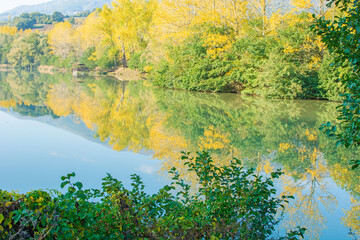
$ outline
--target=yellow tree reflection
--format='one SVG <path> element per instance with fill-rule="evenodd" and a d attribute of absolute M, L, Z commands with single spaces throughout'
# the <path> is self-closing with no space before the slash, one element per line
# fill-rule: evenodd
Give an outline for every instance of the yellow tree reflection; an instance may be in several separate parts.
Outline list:
<path fill-rule="evenodd" d="M 296 145 L 286 143 L 282 143 L 279 147 L 278 153 L 297 157 L 297 159 L 289 159 L 289 161 L 298 161 L 300 166 L 302 162 L 305 169 L 291 169 L 285 165 L 285 174 L 282 178 L 283 194 L 292 195 L 296 198 L 285 208 L 286 216 L 283 226 L 287 229 L 290 229 L 299 226 L 307 228 L 306 236 L 310 239 L 319 239 L 321 232 L 326 228 L 325 226 L 326 220 L 320 209 L 321 205 L 331 212 L 337 206 L 337 201 L 334 195 L 327 190 L 327 177 L 329 176 L 330 172 L 326 165 L 323 155 L 317 147 L 311 147 L 311 144 L 304 145 L 300 144 Z M 309 129 L 305 131 L 305 141 L 311 142 L 315 143 L 318 139 L 317 134 L 314 130 Z"/>
<path fill-rule="evenodd" d="M 358 199 L 352 198 L 351 197 L 351 201 L 352 205 L 350 209 L 345 211 L 345 215 L 342 219 L 342 223 L 347 227 L 350 228 L 350 231 L 353 236 L 355 235 L 360 236 L 360 202 Z"/>

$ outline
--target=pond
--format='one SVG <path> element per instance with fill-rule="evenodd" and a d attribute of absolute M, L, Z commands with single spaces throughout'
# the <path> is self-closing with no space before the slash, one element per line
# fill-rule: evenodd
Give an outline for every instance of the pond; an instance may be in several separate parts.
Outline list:
<path fill-rule="evenodd" d="M 285 174 L 276 182 L 279 193 L 295 195 L 295 199 L 286 207 L 284 219 L 280 225 L 279 232 L 299 226 L 307 228 L 306 239 L 358 239 L 360 208 L 360 170 L 351 171 L 348 161 L 359 156 L 359 151 L 335 147 L 335 142 L 317 130 L 320 125 L 328 121 L 335 121 L 337 103 L 311 100 L 273 100 L 230 94 L 197 93 L 154 88 L 147 82 L 122 82 L 106 77 L 90 78 L 75 78 L 66 74 L 44 74 L 24 72 L 1 72 L 0 77 L 0 162 L 1 166 L 0 189 L 23 192 L 35 189 L 59 188 L 60 177 L 71 172 L 77 172 L 77 179 L 83 182 L 86 187 L 100 187 L 102 177 L 109 173 L 129 186 L 131 173 L 139 174 L 145 183 L 147 192 L 152 193 L 169 181 L 168 170 L 175 166 L 190 181 L 196 181 L 186 174 L 185 168 L 180 160 L 182 151 L 194 152 L 204 150 L 210 151 L 215 161 L 219 166 L 228 164 L 235 157 L 240 158 L 245 166 L 256 168 L 262 175 L 281 168 Z"/>

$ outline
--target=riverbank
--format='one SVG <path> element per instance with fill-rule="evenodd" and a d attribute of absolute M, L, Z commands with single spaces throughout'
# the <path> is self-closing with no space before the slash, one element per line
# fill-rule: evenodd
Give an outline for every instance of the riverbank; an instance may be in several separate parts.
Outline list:
<path fill-rule="evenodd" d="M 65 72 L 72 73 L 74 77 L 83 76 L 103 76 L 105 75 L 110 76 L 122 81 L 131 81 L 146 80 L 146 73 L 134 69 L 126 68 L 119 68 L 114 71 L 91 70 L 89 70 L 86 68 L 82 69 L 82 68 L 75 67 L 71 68 L 58 68 L 54 66 L 41 65 L 37 68 L 40 73 L 53 74 L 56 72 L 67 73 Z M 15 69 L 9 65 L 7 65 L 11 67 L 10 70 Z M 0 66 L 0 71 L 1 69 L 1 64 Z"/>
<path fill-rule="evenodd" d="M 123 81 L 132 81 L 145 80 L 146 78 L 146 74 L 137 70 L 132 69 L 128 68 L 120 68 L 115 71 L 111 72 L 108 72 L 107 75 L 111 76 Z"/>
<path fill-rule="evenodd" d="M 0 71 L 10 71 L 14 69 L 11 65 L 7 64 L 0 64 Z"/>

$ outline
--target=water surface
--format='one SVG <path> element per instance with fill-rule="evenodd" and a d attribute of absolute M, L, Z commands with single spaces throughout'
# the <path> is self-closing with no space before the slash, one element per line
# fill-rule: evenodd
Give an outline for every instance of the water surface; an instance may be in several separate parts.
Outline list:
<path fill-rule="evenodd" d="M 0 189 L 24 191 L 41 188 L 59 188 L 60 176 L 74 171 L 86 187 L 99 187 L 101 178 L 108 172 L 129 186 L 130 174 L 135 173 L 141 175 L 149 192 L 154 192 L 168 181 L 167 171 L 176 166 L 189 181 L 196 181 L 186 173 L 186 169 L 180 160 L 181 151 L 209 150 L 217 165 L 226 165 L 235 157 L 241 158 L 245 166 L 255 168 L 264 175 L 275 169 L 280 168 L 286 173 L 277 183 L 279 193 L 295 195 L 295 200 L 287 206 L 285 218 L 279 231 L 299 225 L 308 228 L 306 239 L 357 239 L 350 233 L 360 231 L 359 216 L 360 170 L 352 171 L 347 162 L 359 156 L 359 152 L 335 147 L 335 143 L 317 130 L 322 123 L 336 120 L 336 103 L 304 100 L 273 100 L 229 94 L 196 93 L 153 88 L 147 82 L 127 83 L 108 78 L 74 78 L 69 75 L 54 75 L 23 72 L 12 72 L 0 74 L 0 162 L 1 166 Z"/>

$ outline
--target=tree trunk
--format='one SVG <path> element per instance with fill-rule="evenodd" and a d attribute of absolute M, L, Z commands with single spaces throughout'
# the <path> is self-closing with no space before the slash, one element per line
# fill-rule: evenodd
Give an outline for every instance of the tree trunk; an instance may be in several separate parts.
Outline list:
<path fill-rule="evenodd" d="M 122 46 L 123 54 L 123 67 L 126 68 L 127 68 L 126 54 L 125 47 L 126 46 Z"/>

